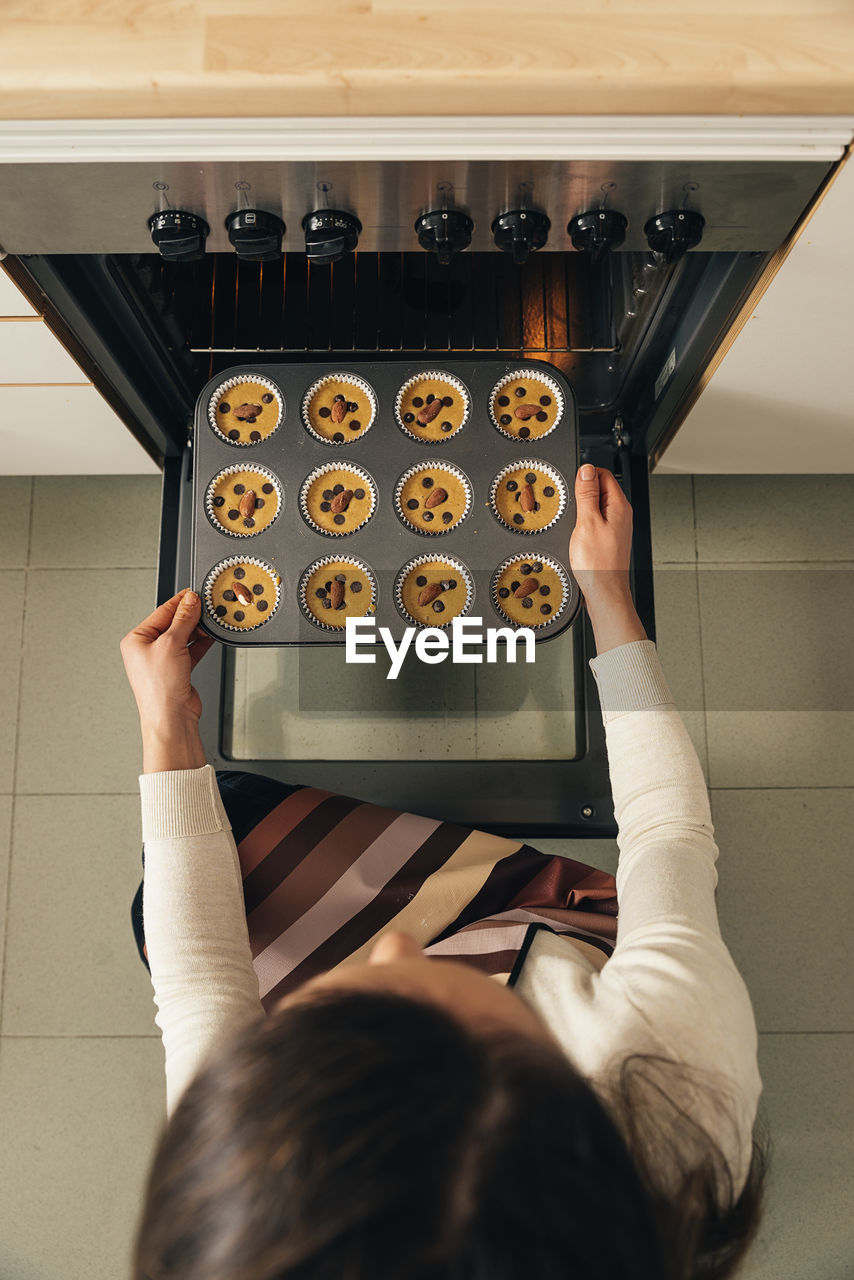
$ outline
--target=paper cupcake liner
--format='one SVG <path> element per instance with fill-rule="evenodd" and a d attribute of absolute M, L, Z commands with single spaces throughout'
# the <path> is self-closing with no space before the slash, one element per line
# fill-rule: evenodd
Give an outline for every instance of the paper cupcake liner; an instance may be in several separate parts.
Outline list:
<path fill-rule="evenodd" d="M 400 388 L 395 399 L 395 419 L 398 426 L 406 435 L 424 445 L 431 446 L 440 446 L 457 437 L 467 424 L 471 409 L 471 398 L 467 389 L 458 378 L 442 370 L 435 369 L 422 371 L 409 378 Z M 458 390 L 465 403 L 465 412 L 460 426 L 444 439 L 433 440 L 415 433 L 404 423 L 401 406 L 404 395 L 413 384 L 425 378 L 433 378 L 443 381 Z"/>
<path fill-rule="evenodd" d="M 350 556 L 337 555 L 320 557 L 311 562 L 301 574 L 298 587 L 298 599 L 302 613 L 309 621 L 321 629 L 340 634 L 345 630 L 345 626 L 332 626 L 319 620 L 308 608 L 306 596 L 307 583 L 315 571 L 327 565 L 350 565 L 365 573 L 372 585 L 373 595 L 369 606 L 361 616 L 367 616 L 376 612 L 378 593 L 378 587 L 376 575 L 371 567 L 361 559 Z"/>
<path fill-rule="evenodd" d="M 495 401 L 502 388 L 512 381 L 522 378 L 538 382 L 551 392 L 558 408 L 554 424 L 547 431 L 536 434 L 532 441 L 544 439 L 562 422 L 565 411 L 565 403 L 563 394 L 558 384 L 547 374 L 529 368 L 512 371 L 506 375 L 495 384 L 489 397 L 489 413 L 493 426 L 506 438 L 518 442 L 520 438 L 517 433 L 508 432 L 499 422 L 500 414 L 496 413 Z"/>
<path fill-rule="evenodd" d="M 265 625 L 276 612 L 281 598 L 281 576 L 269 562 L 251 556 L 233 556 L 218 562 L 206 575 L 202 591 L 202 595 L 209 618 L 222 628 L 237 634 L 241 634 Z M 266 571 L 275 583 L 276 595 L 275 601 L 268 614 L 257 623 L 249 627 L 238 627 L 223 621 L 215 615 L 212 600 L 212 585 L 217 578 L 226 568 L 240 566 L 252 564 Z"/>
<path fill-rule="evenodd" d="M 272 437 L 281 425 L 284 415 L 284 399 L 282 393 L 276 384 L 264 377 L 253 374 L 230 378 L 218 386 L 210 399 L 208 411 L 209 422 L 214 433 L 227 444 L 233 447 L 251 448 L 263 443 Z M 219 428 L 216 416 L 217 406 L 228 390 L 245 382 L 254 382 L 264 387 L 274 395 L 279 409 L 278 420 L 275 428 L 260 441 L 252 441 L 232 440 Z"/>
<path fill-rule="evenodd" d="M 363 438 L 371 428 L 376 418 L 377 410 L 377 399 L 372 387 L 360 376 L 350 373 L 335 373 L 324 376 L 312 383 L 304 395 L 301 405 L 301 416 L 303 425 L 310 435 L 324 445 L 336 448 L 344 447 L 350 443 L 354 443 Z M 367 397 L 371 412 L 366 426 L 350 438 L 339 442 L 326 438 L 312 427 L 309 418 L 309 407 L 312 399 L 322 387 L 331 382 L 344 383 L 345 385 L 354 387 Z"/>
<path fill-rule="evenodd" d="M 465 473 L 455 465 L 444 462 L 416 464 L 407 469 L 399 478 L 395 487 L 394 498 L 395 512 L 406 527 L 420 535 L 428 537 L 435 537 L 452 532 L 461 526 L 470 511 L 472 502 L 472 485 Z M 446 470 L 461 481 L 466 495 L 466 504 L 462 515 L 453 525 L 437 528 L 423 528 L 410 521 L 403 513 L 401 497 L 405 483 L 413 476 L 424 470 Z"/>
<path fill-rule="evenodd" d="M 282 510 L 284 499 L 282 487 L 276 475 L 266 467 L 248 464 L 236 465 L 219 470 L 209 483 L 205 492 L 204 506 L 209 519 L 216 529 L 227 536 L 242 538 L 250 538 L 266 531 L 274 525 Z M 274 485 L 278 500 L 276 513 L 272 520 L 261 529 L 229 529 L 217 519 L 213 505 L 214 492 L 217 485 L 224 476 L 240 473 L 250 469 L 265 478 Z M 267 495 L 262 495 L 267 499 Z"/>
<path fill-rule="evenodd" d="M 517 622 L 508 617 L 503 611 L 497 594 L 499 578 L 503 571 L 512 564 L 519 561 L 526 562 L 529 558 L 519 552 L 503 560 L 493 572 L 490 582 L 490 596 L 495 611 L 505 624 L 516 627 L 524 626 L 533 629 L 541 629 L 558 620 L 563 614 L 571 595 L 571 588 L 568 574 L 562 565 L 550 555 L 538 553 L 530 559 L 548 566 L 556 572 L 562 588 L 561 602 L 558 608 L 548 617 L 538 614 L 531 621 Z"/>
<path fill-rule="evenodd" d="M 409 614 L 402 601 L 402 586 L 409 573 L 418 567 L 440 559 L 455 570 L 466 583 L 467 593 L 466 603 L 463 608 L 455 617 L 464 617 L 470 612 L 474 599 L 474 583 L 470 570 L 455 556 L 434 554 L 421 556 L 411 559 L 399 570 L 395 580 L 394 589 L 395 604 L 403 619 L 413 625 L 424 628 L 433 627 L 441 629 L 452 625 L 453 618 L 448 619 L 444 624 L 438 621 L 425 623 Z"/>
<path fill-rule="evenodd" d="M 306 477 L 300 489 L 299 504 L 301 513 L 308 526 L 325 536 L 336 538 L 346 537 L 363 530 L 374 514 L 376 507 L 376 496 L 377 488 L 372 476 L 362 467 L 341 461 L 329 463 L 316 468 Z M 314 480 L 325 474 L 346 469 L 363 479 L 371 500 L 370 510 L 366 519 L 354 529 L 337 531 L 324 528 L 315 522 L 308 512 L 307 503 L 308 492 Z"/>
<path fill-rule="evenodd" d="M 567 497 L 567 487 L 564 478 L 552 465 L 537 459 L 523 458 L 504 467 L 494 478 L 490 487 L 489 500 L 490 509 L 501 525 L 516 534 L 524 536 L 538 535 L 550 528 L 560 519 L 566 507 Z M 555 481 L 555 486 L 560 496 L 560 503 L 556 514 L 550 522 L 537 528 L 524 528 L 505 521 L 498 510 L 495 498 L 500 482 L 508 475 L 523 468 L 542 471 Z"/>

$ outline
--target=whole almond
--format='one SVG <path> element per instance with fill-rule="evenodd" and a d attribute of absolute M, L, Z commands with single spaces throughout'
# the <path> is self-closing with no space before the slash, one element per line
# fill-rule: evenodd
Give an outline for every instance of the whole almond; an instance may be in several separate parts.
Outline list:
<path fill-rule="evenodd" d="M 534 416 L 541 411 L 539 405 L 524 404 L 517 407 L 514 411 L 514 416 L 520 419 L 526 420 Z"/>
<path fill-rule="evenodd" d="M 440 581 L 426 585 L 420 592 L 417 601 L 419 606 L 425 606 L 429 604 L 441 594 L 443 589 Z"/>
<path fill-rule="evenodd" d="M 330 505 L 332 511 L 338 513 L 346 510 L 353 497 L 353 490 L 349 489 L 344 489 L 332 498 Z"/>
<path fill-rule="evenodd" d="M 244 584 L 235 580 L 231 585 L 236 597 L 242 604 L 247 605 L 251 604 L 253 600 L 252 594 Z"/>
<path fill-rule="evenodd" d="M 256 494 L 253 489 L 247 489 L 241 498 L 239 505 L 240 514 L 245 518 L 252 516 L 255 510 Z"/>
<path fill-rule="evenodd" d="M 331 418 L 333 422 L 338 423 L 342 422 L 345 416 L 347 409 L 347 404 L 346 400 L 335 400 L 331 408 Z"/>
<path fill-rule="evenodd" d="M 519 598 L 524 598 L 534 593 L 539 588 L 539 582 L 535 577 L 530 576 L 523 580 L 514 592 L 514 597 Z"/>
<path fill-rule="evenodd" d="M 425 501 L 425 507 L 429 508 L 433 508 L 444 502 L 448 496 L 446 490 L 440 487 L 435 487 L 430 492 Z"/>
<path fill-rule="evenodd" d="M 526 483 L 521 491 L 520 500 L 520 505 L 524 511 L 529 512 L 535 510 L 535 500 L 533 488 L 530 483 Z"/>
<path fill-rule="evenodd" d="M 263 406 L 251 403 L 245 403 L 233 410 L 233 415 L 240 420 L 246 420 L 250 418 L 256 418 L 262 411 Z"/>
<path fill-rule="evenodd" d="M 434 398 L 431 402 L 423 407 L 419 412 L 417 416 L 416 421 L 422 425 L 425 425 L 432 421 L 438 414 L 442 406 L 442 400 L 438 398 Z"/>
<path fill-rule="evenodd" d="M 333 609 L 339 608 L 344 601 L 345 587 L 345 583 L 341 581 L 340 582 L 337 577 L 332 580 L 330 591 L 331 604 Z"/>

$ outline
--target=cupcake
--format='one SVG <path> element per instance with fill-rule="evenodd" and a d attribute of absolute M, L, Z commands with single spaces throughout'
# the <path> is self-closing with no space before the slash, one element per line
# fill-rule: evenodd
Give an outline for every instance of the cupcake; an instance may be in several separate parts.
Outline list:
<path fill-rule="evenodd" d="M 469 414 L 470 400 L 466 388 L 456 377 L 440 371 L 420 373 L 409 379 L 399 390 L 396 398 L 395 411 L 398 424 L 404 432 L 414 439 L 436 445 L 452 437 L 464 426 Z"/>
<path fill-rule="evenodd" d="M 343 445 L 364 436 L 372 425 L 376 412 L 376 399 L 368 383 L 356 375 L 344 373 L 324 377 L 311 385 L 303 397 L 302 406 L 302 422 L 313 436 L 326 444 Z"/>
<path fill-rule="evenodd" d="M 449 625 L 454 618 L 469 611 L 475 590 L 467 567 L 455 558 L 421 556 L 409 562 L 399 571 L 395 585 L 396 605 L 406 620 L 423 626 L 442 627 Z"/>
<path fill-rule="evenodd" d="M 467 514 L 471 504 L 471 484 L 463 472 L 456 466 L 438 463 L 410 467 L 398 480 L 395 491 L 395 509 L 405 524 L 422 534 L 435 535 L 447 532 L 459 525 Z"/>
<path fill-rule="evenodd" d="M 209 405 L 209 421 L 216 434 L 229 443 L 240 446 L 251 446 L 271 436 L 281 423 L 284 411 L 282 394 L 274 383 L 261 377 L 231 378 L 216 389 Z"/>
<path fill-rule="evenodd" d="M 353 558 L 324 557 L 310 564 L 302 574 L 299 585 L 299 601 L 304 614 L 316 625 L 333 630 L 345 629 L 346 618 L 361 618 L 376 611 L 377 587 L 375 576 L 366 563 Z"/>
<path fill-rule="evenodd" d="M 503 562 L 494 573 L 491 584 L 491 595 L 494 607 L 502 618 L 514 624 L 535 628 L 542 627 L 555 620 L 565 608 L 570 592 L 568 577 L 561 565 L 549 556 L 540 555 L 536 557 L 515 556 Z"/>
<path fill-rule="evenodd" d="M 501 379 L 492 390 L 489 402 L 490 415 L 495 426 L 509 438 L 527 440 L 545 437 L 558 425 L 564 413 L 564 397 L 558 384 L 544 372 L 527 369 L 513 372 Z"/>
<path fill-rule="evenodd" d="M 218 563 L 206 576 L 202 594 L 208 614 L 223 627 L 235 631 L 247 631 L 255 629 L 269 620 L 275 612 L 279 602 L 281 578 L 270 565 L 258 559 L 235 557 Z"/>
<path fill-rule="evenodd" d="M 376 489 L 372 477 L 360 467 L 338 465 L 333 463 L 316 469 L 304 480 L 300 493 L 300 506 L 303 517 L 310 526 L 322 533 L 333 536 L 341 536 L 352 533 L 363 526 L 374 513 Z"/>
<path fill-rule="evenodd" d="M 209 518 L 216 527 L 233 536 L 250 537 L 262 532 L 274 522 L 281 508 L 283 497 L 281 487 L 274 473 L 265 468 L 235 466 L 223 470 L 210 481 L 205 494 L 205 508 Z"/>
<path fill-rule="evenodd" d="M 499 521 L 514 532 L 529 534 L 543 531 L 553 525 L 563 513 L 566 503 L 566 485 L 560 473 L 550 465 L 537 460 L 525 459 L 505 467 L 493 480 L 490 493 L 490 506 Z"/>

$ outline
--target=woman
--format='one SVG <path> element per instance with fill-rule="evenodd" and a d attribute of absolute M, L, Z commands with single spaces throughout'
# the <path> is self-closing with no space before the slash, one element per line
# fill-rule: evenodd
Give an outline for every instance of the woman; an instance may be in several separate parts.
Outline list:
<path fill-rule="evenodd" d="M 207 767 L 198 732 L 200 701 L 190 682 L 192 668 L 213 642 L 198 629 L 199 597 L 180 592 L 124 638 L 121 651 L 140 712 L 144 750 L 145 936 L 166 1054 L 168 1121 L 151 1172 L 134 1258 L 136 1280 L 326 1280 L 550 1277 L 723 1277 L 734 1273 L 757 1228 L 767 1152 L 753 1134 L 759 1096 L 756 1028 L 748 993 L 720 936 L 714 898 L 716 849 L 702 769 L 629 594 L 631 509 L 612 473 L 586 465 L 576 477 L 577 520 L 569 556 L 593 626 L 598 656 L 591 662 L 601 699 L 621 849 L 617 878 L 501 839 L 303 788 L 279 787 L 255 822 L 227 795 L 232 779 Z M 416 855 L 401 862 L 396 834 L 417 829 Z M 324 884 L 307 890 L 305 867 Z"/>

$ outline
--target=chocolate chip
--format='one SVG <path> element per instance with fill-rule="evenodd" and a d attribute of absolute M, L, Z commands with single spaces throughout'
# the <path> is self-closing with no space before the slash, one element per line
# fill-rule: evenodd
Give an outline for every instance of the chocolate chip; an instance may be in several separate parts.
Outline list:
<path fill-rule="evenodd" d="M 271 403 L 273 399 L 273 395 L 269 393 L 264 393 L 261 398 L 263 403 Z"/>
<path fill-rule="evenodd" d="M 245 569 L 241 567 L 236 567 L 233 571 L 233 576 L 239 580 L 243 579 L 246 573 Z"/>
<path fill-rule="evenodd" d="M 338 494 L 344 491 L 344 486 L 341 482 L 334 485 L 332 492 L 333 496 Z"/>
<path fill-rule="evenodd" d="M 534 511 L 536 512 L 540 510 L 540 506 L 541 504 L 539 502 L 535 501 L 534 507 Z"/>
<path fill-rule="evenodd" d="M 535 415 L 537 421 L 542 422 L 547 421 L 548 414 L 541 410 Z"/>
<path fill-rule="evenodd" d="M 341 393 L 337 393 L 334 397 L 334 401 L 339 402 L 345 401 L 345 396 Z"/>
<path fill-rule="evenodd" d="M 442 404 L 446 407 L 450 407 L 453 403 L 453 396 L 447 395 L 442 398 Z"/>
<path fill-rule="evenodd" d="M 253 594 L 258 595 L 263 595 L 264 590 L 264 586 L 259 583 L 255 583 L 252 588 Z"/>
<path fill-rule="evenodd" d="M 414 397 L 412 401 L 413 406 L 417 408 L 421 408 L 424 403 L 423 399 L 420 397 Z"/>
<path fill-rule="evenodd" d="M 342 599 L 335 607 L 336 611 L 340 611 L 346 607 L 346 601 Z"/>
<path fill-rule="evenodd" d="M 329 501 L 333 498 L 334 494 L 333 490 L 327 488 L 322 491 L 322 495 L 323 499 Z"/>
<path fill-rule="evenodd" d="M 260 432 L 254 431 L 250 433 L 250 440 L 256 442 L 261 440 L 261 436 Z"/>
<path fill-rule="evenodd" d="M 245 486 L 239 483 L 234 485 L 234 494 L 238 495 L 242 494 L 245 490 Z"/>
<path fill-rule="evenodd" d="M 221 413 L 228 413 L 230 410 L 230 405 L 226 402 L 221 402 L 218 407 L 218 411 Z"/>
<path fill-rule="evenodd" d="M 358 488 L 354 490 L 354 497 L 358 500 L 362 500 L 365 496 L 365 490 L 362 488 Z"/>
<path fill-rule="evenodd" d="M 343 573 L 339 573 L 335 575 L 335 580 L 342 583 L 346 583 L 346 575 Z"/>
<path fill-rule="evenodd" d="M 525 597 L 521 602 L 523 608 L 531 608 L 533 604 L 533 600 L 529 597 Z"/>
<path fill-rule="evenodd" d="M 517 387 L 515 390 L 515 395 L 519 398 L 523 398 L 527 393 L 526 387 Z"/>
<path fill-rule="evenodd" d="M 269 494 L 273 492 L 274 486 L 270 483 L 265 483 L 262 487 L 262 492 Z"/>
<path fill-rule="evenodd" d="M 230 589 L 226 589 L 223 593 L 223 598 L 228 601 L 232 602 L 236 600 L 236 596 L 234 592 Z"/>
<path fill-rule="evenodd" d="M 422 479 L 422 486 L 428 489 L 434 486 L 434 481 L 431 477 L 427 476 Z"/>
<path fill-rule="evenodd" d="M 255 520 L 251 517 L 245 517 L 243 521 L 244 527 L 251 528 L 255 526 Z"/>
<path fill-rule="evenodd" d="M 327 591 L 331 591 L 331 580 L 325 583 L 325 587 Z"/>
<path fill-rule="evenodd" d="M 326 595 L 326 589 L 321 587 L 315 591 L 315 596 L 320 599 L 323 599 Z"/>
<path fill-rule="evenodd" d="M 333 522 L 337 525 L 343 524 L 345 521 L 345 514 L 338 512 L 333 517 Z"/>
<path fill-rule="evenodd" d="M 519 429 L 519 434 L 518 432 L 520 438 L 527 439 L 530 435 L 530 429 L 526 426 L 524 426 Z"/>
<path fill-rule="evenodd" d="M 224 616 L 227 611 L 224 605 L 221 604 L 215 607 L 215 614 L 220 617 Z"/>
<path fill-rule="evenodd" d="M 444 603 L 438 599 L 433 602 L 432 607 L 434 612 L 439 613 L 443 612 L 445 608 Z"/>
<path fill-rule="evenodd" d="M 245 615 L 243 611 L 237 610 L 234 615 L 234 621 L 241 622 L 245 619 Z"/>
<path fill-rule="evenodd" d="M 223 496 L 217 495 L 213 500 L 213 505 L 216 507 L 220 507 L 224 505 L 225 500 Z"/>
<path fill-rule="evenodd" d="M 511 582 L 511 589 L 515 592 L 518 588 L 520 584 L 518 580 L 514 580 L 516 581 Z"/>
<path fill-rule="evenodd" d="M 443 523 L 450 523 L 453 519 L 453 512 L 447 510 L 442 513 L 442 519 Z"/>
<path fill-rule="evenodd" d="M 532 572 L 532 566 L 526 563 L 523 563 L 520 568 L 520 572 L 523 576 L 528 575 Z"/>
<path fill-rule="evenodd" d="M 244 420 L 249 424 L 254 424 L 257 420 L 257 416 L 250 416 Z"/>
<path fill-rule="evenodd" d="M 350 431 L 357 431 L 361 429 L 361 422 L 353 418 L 348 424 Z"/>
<path fill-rule="evenodd" d="M 440 425 L 441 431 L 446 432 L 450 432 L 453 428 L 453 424 L 448 421 L 443 421 Z"/>
<path fill-rule="evenodd" d="M 320 511 L 327 512 L 331 509 L 331 505 L 329 501 L 323 501 L 320 505 Z"/>
<path fill-rule="evenodd" d="M 532 571 L 536 573 L 542 572 L 543 566 L 541 562 L 537 561 L 532 564 Z"/>
<path fill-rule="evenodd" d="M 331 608 L 331 602 L 328 598 L 324 598 L 321 603 L 323 608 Z"/>
<path fill-rule="evenodd" d="M 319 408 L 318 412 L 319 416 L 323 418 L 327 418 L 331 415 L 331 411 L 329 407 L 324 406 Z"/>
<path fill-rule="evenodd" d="M 513 480 L 509 480 L 506 484 L 506 487 L 509 492 L 515 492 L 518 488 L 517 482 Z"/>
<path fill-rule="evenodd" d="M 548 596 L 550 593 L 550 588 L 548 585 L 544 585 L 539 588 L 539 593 L 543 596 Z"/>
<path fill-rule="evenodd" d="M 510 589 L 503 587 L 498 589 L 498 593 L 499 597 L 503 599 L 507 598 L 510 594 Z"/>
<path fill-rule="evenodd" d="M 535 473 L 530 472 L 525 474 L 525 479 L 528 484 L 532 484 L 535 483 L 537 478 Z"/>
<path fill-rule="evenodd" d="M 256 498 L 255 503 L 255 509 L 257 510 L 263 508 L 265 504 L 265 500 L 260 498 Z"/>
<path fill-rule="evenodd" d="M 422 519 L 426 522 L 431 522 L 434 518 L 434 514 L 432 510 L 425 510 L 422 514 Z"/>
<path fill-rule="evenodd" d="M 429 393 L 426 397 L 426 403 L 428 404 L 432 403 L 435 398 L 436 398 L 433 393 Z"/>
<path fill-rule="evenodd" d="M 408 412 L 403 415 L 403 421 L 406 423 L 410 423 L 414 420 L 415 414 Z"/>
<path fill-rule="evenodd" d="M 443 590 L 446 591 L 451 589 L 451 580 L 441 580 L 440 584 Z"/>
<path fill-rule="evenodd" d="M 239 511 L 236 509 L 230 509 L 228 513 L 228 518 L 232 520 L 237 519 L 239 515 Z"/>
<path fill-rule="evenodd" d="M 555 490 L 553 486 L 548 485 L 544 486 L 543 491 L 544 496 L 551 498 L 550 497 L 554 496 Z"/>
<path fill-rule="evenodd" d="M 408 509 L 413 510 L 418 508 L 419 504 L 418 500 L 413 498 L 408 500 L 406 505 Z"/>
<path fill-rule="evenodd" d="M 500 416 L 500 424 L 505 425 L 509 424 L 512 420 L 511 415 L 505 414 Z"/>
<path fill-rule="evenodd" d="M 350 413 L 355 413 L 358 409 L 358 402 L 348 402 L 347 407 L 347 411 Z"/>
<path fill-rule="evenodd" d="M 426 585 L 427 581 L 426 577 L 423 575 L 419 575 L 416 579 L 416 585 L 422 587 Z"/>
<path fill-rule="evenodd" d="M 363 584 L 357 580 L 350 583 L 350 588 L 351 592 L 356 593 L 361 592 Z"/>
<path fill-rule="evenodd" d="M 335 432 L 332 438 L 334 442 L 344 442 L 344 435 L 340 432 Z"/>
<path fill-rule="evenodd" d="M 547 395 L 544 395 L 539 398 L 539 403 L 544 406 L 551 404 L 551 397 Z"/>
<path fill-rule="evenodd" d="M 510 399 L 505 395 L 501 395 L 497 401 L 498 405 L 504 407 L 510 404 Z"/>
<path fill-rule="evenodd" d="M 516 513 L 513 517 L 513 522 L 518 525 L 522 524 L 524 521 L 524 517 L 520 513 Z"/>
<path fill-rule="evenodd" d="M 551 606 L 547 604 L 540 605 L 540 610 L 541 614 L 546 615 L 551 612 Z"/>
<path fill-rule="evenodd" d="M 262 612 L 266 611 L 268 607 L 268 602 L 265 600 L 261 600 L 257 602 L 257 609 Z"/>
<path fill-rule="evenodd" d="M 232 440 L 239 440 L 240 436 L 239 430 L 233 428 L 228 434 L 228 438 Z"/>
<path fill-rule="evenodd" d="M 457 584 L 457 580 L 453 579 L 453 578 L 449 580 L 449 585 L 448 589 L 450 590 L 456 588 Z"/>

